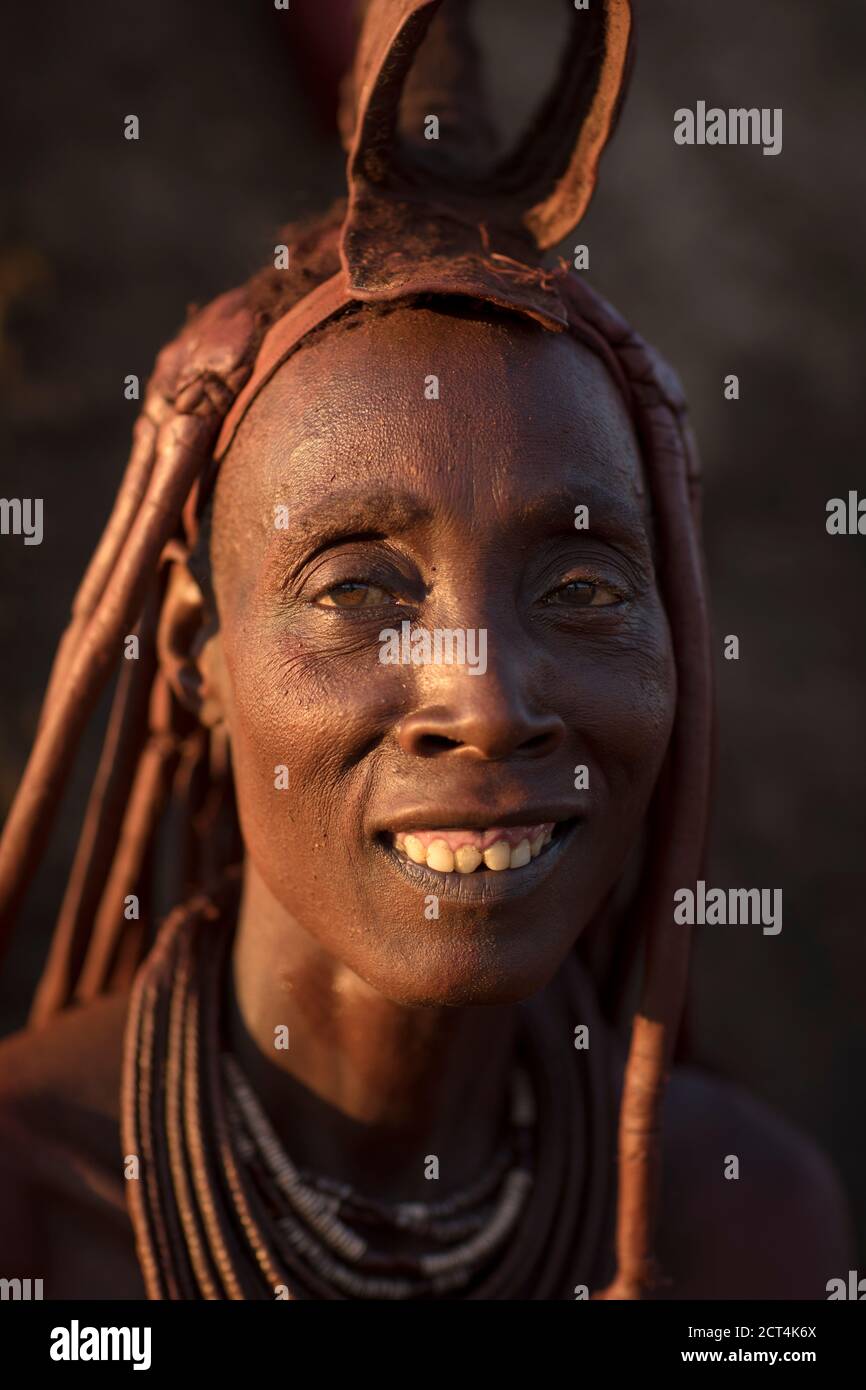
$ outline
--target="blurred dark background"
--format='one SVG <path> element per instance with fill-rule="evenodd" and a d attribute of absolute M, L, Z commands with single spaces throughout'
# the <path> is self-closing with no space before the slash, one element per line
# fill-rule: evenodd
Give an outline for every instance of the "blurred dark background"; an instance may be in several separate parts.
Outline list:
<path fill-rule="evenodd" d="M 708 878 L 714 885 L 784 888 L 784 926 L 776 938 L 750 927 L 698 929 L 692 989 L 694 1048 L 707 1063 L 746 1084 L 821 1142 L 837 1162 L 866 1233 L 866 1042 L 864 612 L 865 539 L 826 535 L 825 502 L 866 484 L 862 447 L 866 88 L 866 9 L 859 0 L 729 0 L 723 5 L 643 0 L 635 76 L 619 132 L 603 161 L 599 192 L 576 240 L 590 244 L 590 279 L 678 368 L 689 395 L 706 471 L 706 541 L 715 619 L 721 734 L 714 854 Z M 240 282 L 271 257 L 278 225 L 324 206 L 341 190 L 342 162 L 334 120 L 337 78 L 351 48 L 351 0 L 293 0 L 290 12 L 235 0 L 91 0 L 87 3 L 7 9 L 1 98 L 5 136 L 0 217 L 0 496 L 45 498 L 45 542 L 30 548 L 11 535 L 0 542 L 0 805 L 5 812 L 24 764 L 56 641 L 125 462 L 137 404 L 123 400 L 124 375 L 148 376 L 156 351 L 179 327 L 186 308 Z M 492 95 L 504 127 L 515 127 L 555 62 L 568 7 L 549 0 L 482 0 L 479 9 Z M 22 1025 L 72 852 L 85 781 L 78 771 L 0 979 L 0 1032 Z M 709 105 L 784 108 L 784 150 L 773 159 L 756 148 L 680 148 L 673 142 L 673 111 L 703 99 Z M 740 636 L 740 661 L 721 660 L 723 634 Z M 142 122 L 139 142 L 123 140 L 123 118 L 133 112 Z M 723 377 L 739 374 L 741 400 L 724 400 Z"/>

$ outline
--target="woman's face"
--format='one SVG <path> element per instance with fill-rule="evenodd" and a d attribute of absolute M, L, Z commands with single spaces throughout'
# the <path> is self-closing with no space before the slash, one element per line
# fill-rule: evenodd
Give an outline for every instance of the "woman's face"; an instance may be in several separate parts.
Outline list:
<path fill-rule="evenodd" d="M 291 921 L 385 996 L 402 1003 L 504 1002 L 527 996 L 547 983 L 618 877 L 645 812 L 669 738 L 675 703 L 675 679 L 667 620 L 655 585 L 638 452 L 624 407 L 601 362 L 570 338 L 523 323 L 404 308 L 381 317 L 363 313 L 291 357 L 257 398 L 224 464 L 215 497 L 212 550 L 220 632 L 221 701 L 230 733 L 241 823 L 251 864 Z"/>

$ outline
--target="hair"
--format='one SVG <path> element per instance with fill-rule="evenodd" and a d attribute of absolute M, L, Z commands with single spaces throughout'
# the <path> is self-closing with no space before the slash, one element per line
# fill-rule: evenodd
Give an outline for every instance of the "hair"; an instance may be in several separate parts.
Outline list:
<path fill-rule="evenodd" d="M 75 750 L 102 691 L 119 665 L 112 707 L 46 966 L 34 999 L 30 1022 L 37 1026 L 62 1009 L 129 986 L 153 939 L 153 878 L 162 876 L 168 832 L 176 851 L 168 873 L 171 900 L 211 894 L 242 854 L 226 735 L 205 729 L 179 704 L 157 659 L 156 639 L 170 565 L 190 562 L 212 492 L 218 439 L 252 375 L 262 340 L 293 306 L 348 264 L 357 298 L 419 303 L 414 254 L 429 229 L 400 253 L 412 263 L 408 279 L 378 279 L 368 265 L 389 234 L 399 245 L 407 209 L 373 185 L 385 151 L 377 121 L 386 123 L 435 0 L 399 0 L 408 18 L 396 35 L 381 26 L 396 6 L 374 0 L 359 71 L 380 73 L 366 82 L 349 163 L 350 209 L 338 205 L 322 221 L 281 234 L 292 249 L 288 271 L 269 269 L 192 315 L 176 340 L 160 352 L 135 429 L 132 451 L 111 515 L 75 598 L 71 620 L 57 650 L 30 757 L 0 842 L 0 945 L 40 862 Z M 616 313 L 573 276 L 556 272 L 560 322 L 602 357 L 631 408 L 647 476 L 658 543 L 658 581 L 670 624 L 678 679 L 677 715 L 666 759 L 654 796 L 638 882 L 622 881 L 581 945 L 594 964 L 602 1002 L 612 1014 L 621 1002 L 639 944 L 647 946 L 640 1003 L 634 1019 L 620 1113 L 617 1278 L 600 1297 L 635 1298 L 654 1280 L 651 1242 L 658 1184 L 660 1108 L 685 994 L 690 934 L 672 923 L 672 890 L 700 873 L 708 806 L 713 707 L 699 527 L 699 471 L 681 391 L 674 375 Z M 629 63 L 627 0 L 606 0 L 597 17 L 621 66 L 607 69 L 591 111 L 601 110 L 605 136 L 581 107 L 581 120 L 595 135 L 588 153 L 582 138 L 562 176 L 562 119 L 549 103 L 542 129 L 558 135 L 547 161 L 559 174 L 554 193 L 534 205 L 524 219 L 544 248 L 577 222 L 591 191 L 597 155 L 615 118 L 618 86 Z M 445 292 L 517 306 L 536 319 L 539 294 L 547 294 L 555 272 L 528 269 L 509 253 L 474 254 L 473 267 L 435 241 L 420 269 Z M 133 894 L 146 909 L 141 919 L 127 921 L 120 907 Z M 520 210 L 511 191 L 498 210 L 505 220 Z M 126 660 L 123 648 L 134 631 L 139 660 Z M 436 255 L 461 273 L 431 272 Z M 377 207 L 397 219 L 376 223 Z M 574 102 L 567 80 L 559 97 Z M 510 300 L 500 288 L 510 274 Z"/>
<path fill-rule="evenodd" d="M 210 594 L 209 543 L 213 489 L 202 495 L 199 521 L 191 527 L 187 503 L 206 473 L 217 428 L 270 325 L 337 269 L 336 233 L 343 207 L 339 203 L 322 219 L 284 228 L 279 235 L 293 248 L 291 273 L 263 270 L 240 290 L 250 329 L 241 354 L 246 369 L 235 380 L 218 378 L 209 366 L 184 376 L 184 400 L 160 368 L 184 357 L 208 311 L 191 310 L 177 341 L 161 351 L 136 428 L 133 452 L 107 526 L 73 602 L 72 619 L 61 640 L 42 707 L 33 749 L 5 828 L 0 853 L 0 916 L 8 926 L 37 868 L 76 747 L 106 683 L 117 669 L 115 692 L 79 838 L 42 978 L 35 994 L 30 1023 L 40 1025 L 62 1009 L 127 986 L 153 940 L 155 923 L 150 907 L 158 880 L 171 900 L 214 891 L 226 868 L 242 855 L 225 734 L 203 729 L 174 695 L 159 665 L 156 646 L 168 565 L 185 562 Z M 191 427 L 197 447 L 193 458 L 171 444 L 182 426 Z M 160 832 L 170 820 L 175 863 L 157 853 Z M 138 919 L 125 920 L 121 908 L 131 894 L 144 910 Z M 124 659 L 124 638 L 137 637 L 137 660 Z"/>

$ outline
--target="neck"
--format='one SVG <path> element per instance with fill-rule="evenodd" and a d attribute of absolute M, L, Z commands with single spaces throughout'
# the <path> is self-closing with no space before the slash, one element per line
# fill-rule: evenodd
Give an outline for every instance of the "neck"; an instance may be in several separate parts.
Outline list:
<path fill-rule="evenodd" d="M 402 1005 L 386 998 L 326 951 L 272 895 L 248 862 L 233 952 L 228 1020 L 228 1042 L 295 1164 L 350 1183 L 365 1195 L 393 1200 L 433 1200 L 474 1180 L 492 1158 L 504 1133 L 518 1013 L 516 1006 L 419 1007 Z M 437 1157 L 439 1179 L 433 1192 L 428 1176 L 431 1156 Z"/>

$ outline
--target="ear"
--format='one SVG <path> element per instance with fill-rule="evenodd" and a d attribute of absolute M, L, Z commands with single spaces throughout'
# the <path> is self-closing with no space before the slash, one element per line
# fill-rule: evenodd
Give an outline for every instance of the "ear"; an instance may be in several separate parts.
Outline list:
<path fill-rule="evenodd" d="M 174 562 L 172 566 L 160 615 L 157 632 L 157 651 L 160 665 L 176 698 L 206 727 L 213 728 L 226 723 L 228 683 L 217 616 L 209 613 L 199 584 L 183 562 Z"/>

